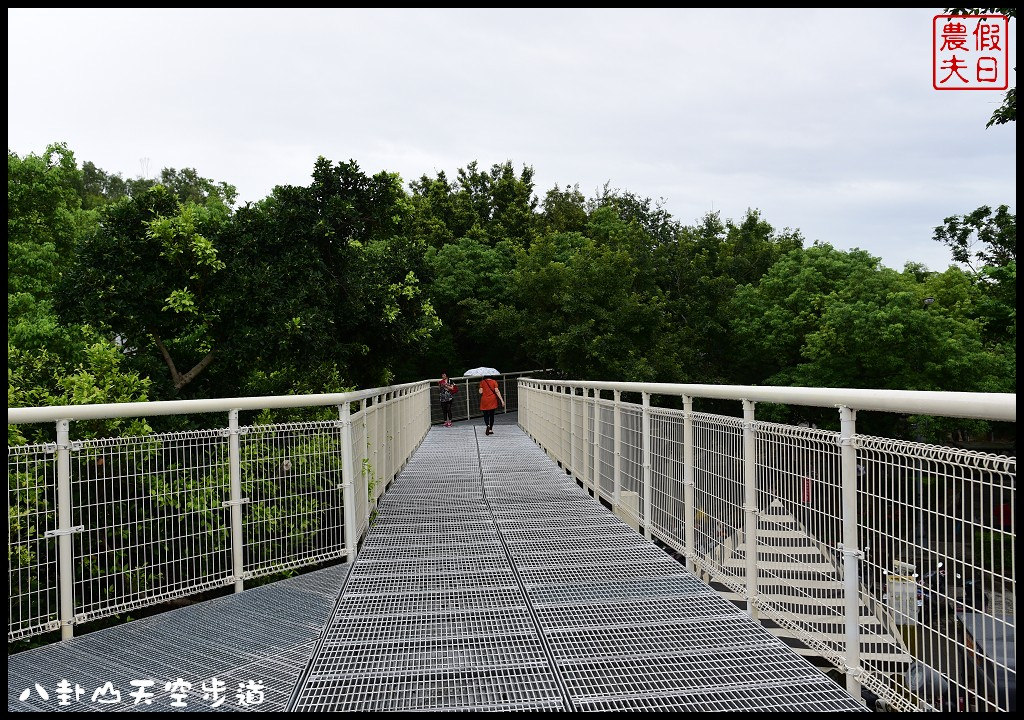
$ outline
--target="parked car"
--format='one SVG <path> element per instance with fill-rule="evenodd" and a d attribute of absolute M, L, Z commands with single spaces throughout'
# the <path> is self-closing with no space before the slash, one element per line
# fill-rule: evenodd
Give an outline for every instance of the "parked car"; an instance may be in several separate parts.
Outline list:
<path fill-rule="evenodd" d="M 991 615 L 983 613 L 966 612 L 957 614 L 957 620 L 964 630 L 967 647 L 972 653 L 976 668 L 974 690 L 985 702 L 978 710 L 997 710 L 1014 712 L 1016 707 L 1015 688 L 1016 675 L 1015 668 L 1015 619 L 1013 615 Z"/>

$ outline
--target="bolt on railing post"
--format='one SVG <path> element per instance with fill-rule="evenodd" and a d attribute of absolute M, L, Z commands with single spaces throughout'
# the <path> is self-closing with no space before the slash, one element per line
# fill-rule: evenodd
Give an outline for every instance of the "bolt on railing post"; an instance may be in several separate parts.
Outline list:
<path fill-rule="evenodd" d="M 683 464 L 685 543 L 686 566 L 690 571 L 695 571 L 695 515 L 696 517 L 694 482 L 694 453 L 692 413 L 693 401 L 691 396 L 683 396 Z"/>
<path fill-rule="evenodd" d="M 75 567 L 73 559 L 72 536 L 69 531 L 72 524 L 71 501 L 69 420 L 60 420 L 56 422 L 57 436 L 56 457 L 57 469 L 57 500 L 58 510 L 57 529 L 63 531 L 58 535 L 59 601 L 59 618 L 62 640 L 72 639 L 74 631 L 74 577 Z"/>
<path fill-rule="evenodd" d="M 342 476 L 344 527 L 344 539 L 348 562 L 355 562 L 358 540 L 355 501 L 355 488 L 356 474 L 353 450 L 351 411 L 350 404 L 346 402 L 339 407 L 342 436 Z"/>
<path fill-rule="evenodd" d="M 621 403 L 621 394 L 619 390 L 613 390 L 614 404 L 613 441 L 614 445 L 613 486 L 613 512 L 618 515 L 620 510 L 621 496 L 621 423 L 620 419 Z"/>
<path fill-rule="evenodd" d="M 856 412 L 847 407 L 840 407 L 840 452 L 842 495 L 842 542 L 844 590 L 844 605 L 846 640 L 846 683 L 848 692 L 855 698 L 861 698 L 860 668 L 860 609 L 859 586 L 859 560 L 861 556 L 858 538 L 857 493 L 857 464 L 855 438 L 856 429 L 855 424 Z"/>
<path fill-rule="evenodd" d="M 743 464 L 746 560 L 746 593 L 748 614 L 753 618 L 758 619 L 758 612 L 755 605 L 759 590 L 759 582 L 757 565 L 758 553 L 758 542 L 757 533 L 758 513 L 756 487 L 756 450 L 754 402 L 743 399 Z"/>
<path fill-rule="evenodd" d="M 229 410 L 229 462 L 230 506 L 232 549 L 232 560 L 233 574 L 235 578 L 234 591 L 238 593 L 244 591 L 244 563 L 243 546 L 241 480 L 240 463 L 239 422 L 239 410 Z"/>
<path fill-rule="evenodd" d="M 651 480 L 652 470 L 651 457 L 652 453 L 651 438 L 650 393 L 642 392 L 642 433 L 643 461 L 642 472 L 643 494 L 643 517 L 644 533 L 647 540 L 652 538 L 652 495 Z"/>

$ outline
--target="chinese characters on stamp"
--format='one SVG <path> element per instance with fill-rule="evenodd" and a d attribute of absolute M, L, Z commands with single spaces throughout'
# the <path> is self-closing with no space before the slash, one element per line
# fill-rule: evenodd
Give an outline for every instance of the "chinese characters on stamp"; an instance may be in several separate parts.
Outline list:
<path fill-rule="evenodd" d="M 1005 15 L 979 15 L 962 16 L 950 15 L 938 15 L 933 18 L 933 87 L 937 90 L 1006 90 L 1009 85 L 1009 21 Z"/>

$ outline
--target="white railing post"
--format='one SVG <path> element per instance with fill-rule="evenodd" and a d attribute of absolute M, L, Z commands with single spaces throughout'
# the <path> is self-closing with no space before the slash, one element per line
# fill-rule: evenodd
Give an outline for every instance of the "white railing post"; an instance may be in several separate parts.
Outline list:
<path fill-rule="evenodd" d="M 464 381 L 465 390 L 466 406 L 466 418 L 468 422 L 471 418 L 471 410 L 470 387 L 470 382 L 467 378 Z"/>
<path fill-rule="evenodd" d="M 73 559 L 72 536 L 72 513 L 71 508 L 72 498 L 70 476 L 70 457 L 69 420 L 60 420 L 56 422 L 57 434 L 56 455 L 57 469 L 58 540 L 59 574 L 59 617 L 62 640 L 72 639 L 74 630 L 74 583 L 75 565 Z"/>
<path fill-rule="evenodd" d="M 576 444 L 575 398 L 576 392 L 575 388 L 569 388 L 570 393 L 569 430 L 569 455 L 565 462 L 565 468 L 575 479 L 576 475 L 575 455 L 574 451 Z"/>
<path fill-rule="evenodd" d="M 692 414 L 693 410 L 693 399 L 689 396 L 683 396 L 683 451 L 684 471 L 683 476 L 684 500 L 685 546 L 686 567 L 691 571 L 695 571 L 696 546 L 695 541 L 695 519 L 696 515 L 695 500 L 693 424 Z"/>
<path fill-rule="evenodd" d="M 386 394 L 384 406 L 384 433 L 383 437 L 384 445 L 384 457 L 386 485 L 390 484 L 393 478 L 393 455 L 394 433 L 393 431 L 395 403 L 394 392 L 390 392 Z"/>
<path fill-rule="evenodd" d="M 528 435 L 532 435 L 529 412 L 529 403 L 531 388 L 522 384 L 517 381 L 517 397 L 518 423 Z"/>
<path fill-rule="evenodd" d="M 373 468 L 376 480 L 371 506 L 376 508 L 376 500 L 382 490 L 383 482 L 383 461 L 382 457 L 383 437 L 384 434 L 382 429 L 383 417 L 382 405 L 384 395 L 382 393 L 374 396 L 374 451 Z"/>
<path fill-rule="evenodd" d="M 759 589 L 759 582 L 757 565 L 758 553 L 757 525 L 758 517 L 756 486 L 756 448 L 754 402 L 743 399 L 743 466 L 746 556 L 746 590 L 747 610 L 751 617 L 757 619 L 759 615 L 756 606 Z"/>
<path fill-rule="evenodd" d="M 613 512 L 618 516 L 621 500 L 621 422 L 620 418 L 621 406 L 621 392 L 618 390 L 614 390 L 614 403 L 613 410 L 614 414 L 613 433 L 614 452 L 613 469 Z"/>
<path fill-rule="evenodd" d="M 583 474 L 584 486 L 593 491 L 592 476 L 592 452 L 589 452 L 590 448 L 589 444 L 591 432 L 591 418 L 589 404 L 589 400 L 590 392 L 588 388 L 583 388 L 583 401 L 582 405 L 583 425 L 583 434 L 580 445 L 581 457 L 581 463 L 583 467 Z"/>
<path fill-rule="evenodd" d="M 229 467 L 230 497 L 229 501 L 231 521 L 232 553 L 233 574 L 235 578 L 234 589 L 236 593 L 242 592 L 244 588 L 244 556 L 243 549 L 242 504 L 240 462 L 239 423 L 239 411 L 235 409 L 229 411 Z"/>
<path fill-rule="evenodd" d="M 355 561 L 358 543 L 355 498 L 355 486 L 356 472 L 353 451 L 351 411 L 350 404 L 346 402 L 339 407 L 342 437 L 342 488 L 343 494 L 345 534 L 345 544 L 349 563 Z"/>
<path fill-rule="evenodd" d="M 857 491 L 857 451 L 855 441 L 856 428 L 855 424 L 856 412 L 842 405 L 839 409 L 840 415 L 840 451 L 842 494 L 842 545 L 844 589 L 844 605 L 846 640 L 846 683 L 848 692 L 855 698 L 861 699 L 859 564 L 860 554 L 858 536 Z"/>
<path fill-rule="evenodd" d="M 642 430 L 643 464 L 642 468 L 643 496 L 643 519 L 644 533 L 647 540 L 652 538 L 652 493 L 651 482 L 652 468 L 651 457 L 652 453 L 651 438 L 650 394 L 646 392 L 642 392 Z"/>
<path fill-rule="evenodd" d="M 600 454 L 601 443 L 600 428 L 600 390 L 595 388 L 593 396 L 593 439 L 592 478 L 592 485 L 594 492 L 595 499 L 601 499 Z"/>
<path fill-rule="evenodd" d="M 530 414 L 534 408 L 534 386 L 530 385 L 519 385 L 520 394 L 519 397 L 520 404 L 524 400 L 526 402 L 519 407 L 519 421 L 530 436 L 534 436 L 534 423 Z"/>

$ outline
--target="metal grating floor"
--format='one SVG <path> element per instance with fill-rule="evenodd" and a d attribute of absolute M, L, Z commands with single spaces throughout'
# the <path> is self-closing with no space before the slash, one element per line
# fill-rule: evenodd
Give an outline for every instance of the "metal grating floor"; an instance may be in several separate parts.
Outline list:
<path fill-rule="evenodd" d="M 303 575 L 75 637 L 70 640 L 34 648 L 8 657 L 9 711 L 68 712 L 97 711 L 184 711 L 282 711 L 335 606 L 338 590 L 351 566 L 346 564 L 311 572 Z M 261 683 L 263 696 L 259 704 L 241 706 L 236 696 L 240 684 Z M 92 693 L 107 683 L 121 694 L 117 704 L 102 704 L 91 700 Z M 66 705 L 61 705 L 54 689 L 64 680 L 85 690 L 79 699 L 71 694 Z M 192 685 L 174 707 L 165 686 L 179 678 Z M 140 694 L 137 701 L 128 695 L 139 690 L 130 683 L 153 681 L 149 689 L 155 696 L 148 705 Z M 203 683 L 212 688 L 214 678 L 223 684 L 224 694 L 203 693 Z M 48 691 L 49 698 L 40 697 L 36 684 Z"/>
<path fill-rule="evenodd" d="M 593 500 L 517 427 L 499 423 L 493 436 L 484 436 L 481 425 L 458 423 L 453 428 L 434 427 L 379 504 L 377 518 L 345 583 L 332 617 L 288 706 L 295 711 L 521 711 L 696 710 L 863 711 L 861 704 L 759 625 Z"/>
<path fill-rule="evenodd" d="M 498 416 L 495 436 L 484 436 L 481 425 L 435 426 L 383 498 L 355 563 L 330 568 L 8 657 L 9 711 L 533 711 L 690 710 L 863 711 L 862 706 L 788 647 L 597 503 L 541 451 L 508 417 Z M 84 700 L 60 707 L 57 697 L 38 698 L 35 683 L 52 690 L 64 678 L 91 691 L 108 681 L 124 690 L 120 705 L 106 706 Z M 150 705 L 132 703 L 130 680 L 150 678 L 163 683 L 180 677 L 194 683 L 180 707 L 171 707 L 165 691 Z M 255 679 L 264 685 L 262 703 L 243 707 L 237 699 L 239 684 Z M 200 685 L 214 676 L 225 685 L 218 707 Z"/>

